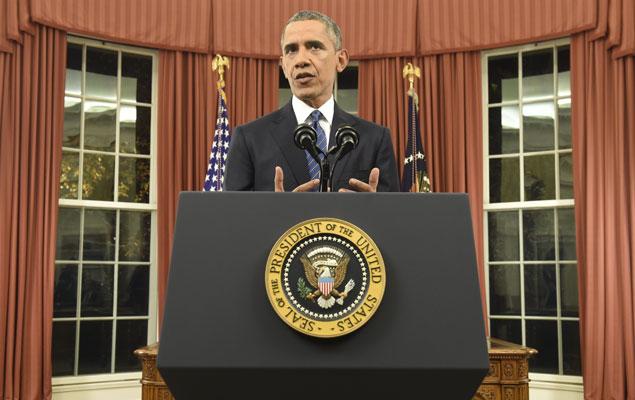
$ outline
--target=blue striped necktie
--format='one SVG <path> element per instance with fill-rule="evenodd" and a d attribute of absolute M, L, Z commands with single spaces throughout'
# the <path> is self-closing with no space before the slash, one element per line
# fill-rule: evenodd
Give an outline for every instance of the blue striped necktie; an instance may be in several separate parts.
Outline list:
<path fill-rule="evenodd" d="M 315 110 L 310 114 L 311 120 L 311 124 L 317 133 L 317 147 L 325 153 L 326 151 L 326 136 L 324 131 L 320 125 L 319 121 L 322 115 L 319 110 Z M 307 159 L 309 174 L 311 180 L 320 178 L 320 168 L 319 164 L 315 161 L 308 151 L 305 150 L 305 154 Z M 323 159 L 323 155 L 320 153 L 320 159 Z"/>

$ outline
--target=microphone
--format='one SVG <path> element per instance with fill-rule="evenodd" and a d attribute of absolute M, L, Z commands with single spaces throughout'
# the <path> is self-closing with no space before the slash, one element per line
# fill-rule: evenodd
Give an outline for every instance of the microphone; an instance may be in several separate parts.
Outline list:
<path fill-rule="evenodd" d="M 320 162 L 317 145 L 317 134 L 315 130 L 309 124 L 303 123 L 298 125 L 294 131 L 294 141 L 297 147 L 302 150 L 306 150 L 315 160 L 319 164 Z"/>
<path fill-rule="evenodd" d="M 317 132 L 311 125 L 304 123 L 298 125 L 294 131 L 294 141 L 297 147 L 298 147 L 302 150 L 306 150 L 320 167 L 320 181 L 319 192 L 327 192 L 329 189 L 329 185 L 328 177 L 331 176 L 329 163 L 327 159 L 327 155 L 317 146 Z M 324 157 L 320 158 L 319 153 L 323 153 Z"/>
<path fill-rule="evenodd" d="M 329 152 L 329 154 L 334 154 L 333 166 L 328 177 L 327 187 L 332 188 L 332 180 L 335 167 L 340 159 L 355 148 L 359 141 L 359 136 L 357 131 L 352 127 L 348 125 L 339 127 L 335 134 L 335 140 L 336 144 Z"/>
<path fill-rule="evenodd" d="M 336 162 L 338 161 L 345 155 L 352 150 L 355 149 L 359 141 L 359 137 L 357 131 L 352 127 L 348 125 L 344 125 L 339 128 L 335 133 L 336 149 L 335 158 Z"/>

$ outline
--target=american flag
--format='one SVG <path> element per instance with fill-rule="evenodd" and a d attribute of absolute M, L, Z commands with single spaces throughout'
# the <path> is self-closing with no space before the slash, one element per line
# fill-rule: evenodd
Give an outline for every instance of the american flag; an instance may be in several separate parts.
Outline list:
<path fill-rule="evenodd" d="M 421 139 L 419 121 L 419 110 L 418 97 L 414 89 L 408 90 L 408 143 L 404 160 L 404 168 L 401 189 L 404 192 L 431 192 L 431 186 L 428 174 L 425 155 Z"/>
<path fill-rule="evenodd" d="M 218 92 L 218 109 L 216 125 L 210 155 L 207 172 L 204 184 L 204 191 L 222 191 L 223 187 L 226 164 L 226 160 L 230 141 L 230 131 L 227 106 L 226 105 L 226 97 L 224 92 L 221 88 Z"/>

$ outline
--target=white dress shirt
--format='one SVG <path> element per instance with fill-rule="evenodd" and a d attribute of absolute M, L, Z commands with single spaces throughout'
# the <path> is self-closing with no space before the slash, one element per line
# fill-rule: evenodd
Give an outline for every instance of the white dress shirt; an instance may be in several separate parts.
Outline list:
<path fill-rule="evenodd" d="M 321 112 L 322 116 L 319 121 L 319 123 L 323 130 L 326 136 L 326 149 L 329 149 L 329 138 L 334 115 L 334 99 L 332 95 L 318 110 Z M 298 124 L 305 123 L 312 124 L 311 115 L 315 110 L 315 109 L 305 103 L 294 95 L 292 98 L 292 105 Z"/>

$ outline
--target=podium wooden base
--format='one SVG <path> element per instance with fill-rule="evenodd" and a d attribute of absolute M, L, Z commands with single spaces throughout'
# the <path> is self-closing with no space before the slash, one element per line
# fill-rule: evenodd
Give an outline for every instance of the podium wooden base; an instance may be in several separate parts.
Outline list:
<path fill-rule="evenodd" d="M 488 339 L 489 371 L 472 400 L 528 400 L 529 396 L 528 387 L 528 359 L 538 352 L 534 349 L 525 347 L 497 339 Z M 157 368 L 158 343 L 135 350 L 135 354 L 139 359 L 142 365 L 142 400 L 174 400 Z"/>
<path fill-rule="evenodd" d="M 490 337 L 488 341 L 489 371 L 472 400 L 529 400 L 528 381 L 528 358 L 538 353 L 536 350 Z"/>

